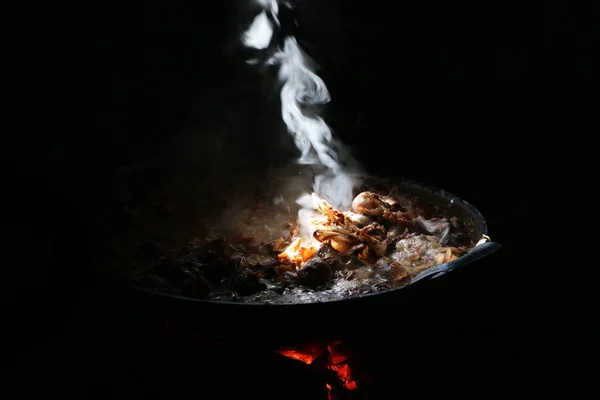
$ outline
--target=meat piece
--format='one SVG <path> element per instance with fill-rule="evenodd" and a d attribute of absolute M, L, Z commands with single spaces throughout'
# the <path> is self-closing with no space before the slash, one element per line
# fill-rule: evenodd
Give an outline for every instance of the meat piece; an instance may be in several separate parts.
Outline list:
<path fill-rule="evenodd" d="M 333 248 L 330 244 L 326 243 L 325 243 L 316 251 L 316 256 L 321 258 L 324 259 L 331 259 L 336 258 L 340 256 L 340 253 Z"/>
<path fill-rule="evenodd" d="M 402 203 L 400 200 L 392 196 L 379 196 L 379 199 L 385 203 L 390 207 L 393 209 L 397 209 Z"/>
<path fill-rule="evenodd" d="M 419 235 L 400 240 L 397 244 L 395 252 L 390 255 L 391 259 L 399 263 L 408 270 L 409 275 L 413 276 L 433 266 L 454 260 L 464 253 L 464 250 L 452 247 L 445 247 L 440 245 L 438 237 L 427 235 Z"/>
<path fill-rule="evenodd" d="M 226 263 L 230 262 L 235 251 L 235 249 L 226 238 L 219 236 L 214 236 L 209 238 L 200 246 L 195 255 L 197 260 L 202 263 Z"/>
<path fill-rule="evenodd" d="M 277 270 L 277 266 L 280 264 L 275 263 L 275 264 L 265 267 L 261 272 L 264 278 L 271 279 L 276 277 Z"/>
<path fill-rule="evenodd" d="M 288 245 L 286 241 L 283 237 L 281 237 L 275 241 L 272 244 L 271 242 L 272 251 L 278 253 L 284 250 Z"/>
<path fill-rule="evenodd" d="M 344 279 L 349 280 L 369 280 L 374 278 L 375 272 L 372 268 L 364 266 L 359 267 L 351 270 L 347 270 L 340 272 L 344 278 Z"/>
<path fill-rule="evenodd" d="M 206 278 L 212 284 L 217 284 L 226 279 L 230 278 L 236 269 L 236 265 L 233 260 L 229 260 L 222 263 L 213 262 L 211 263 L 199 263 L 199 269 L 200 275 Z"/>
<path fill-rule="evenodd" d="M 331 225 L 319 225 L 313 233 L 314 238 L 323 243 L 328 243 L 335 250 L 341 253 L 344 253 L 348 251 L 355 245 L 359 243 L 359 240 L 343 230 Z"/>
<path fill-rule="evenodd" d="M 391 209 L 394 211 L 404 211 L 410 213 L 410 215 L 423 215 L 428 214 L 429 211 L 427 206 L 423 204 L 421 199 L 417 198 L 402 196 L 394 196 L 392 201 L 383 201 L 390 205 Z M 388 199 L 393 197 L 387 196 Z"/>
<path fill-rule="evenodd" d="M 357 195 L 353 201 L 352 208 L 354 212 L 371 217 L 380 217 L 394 224 L 406 227 L 412 224 L 412 219 L 418 215 L 411 209 L 408 211 L 397 210 L 399 203 L 392 202 L 390 198 L 384 197 L 387 201 L 383 201 L 381 196 L 372 192 L 365 191 Z"/>
<path fill-rule="evenodd" d="M 343 261 L 344 260 L 348 261 L 348 259 L 357 254 L 361 253 L 368 246 L 364 243 L 360 243 L 358 244 L 353 246 L 344 253 L 340 255 Z"/>
<path fill-rule="evenodd" d="M 260 243 L 256 243 L 247 250 L 260 256 L 266 256 L 273 255 L 273 248 L 272 243 L 262 242 L 258 242 Z"/>
<path fill-rule="evenodd" d="M 342 253 L 349 251 L 354 246 L 362 242 L 373 248 L 373 252 L 380 256 L 385 255 L 386 246 L 383 242 L 365 232 L 362 232 L 360 228 L 350 222 L 343 213 L 334 210 L 332 206 L 324 200 L 317 201 L 317 209 L 328 219 L 324 221 L 316 220 L 312 222 L 316 229 L 313 235 L 316 239 L 322 242 L 329 241 L 334 248 Z"/>
<path fill-rule="evenodd" d="M 296 272 L 296 264 L 283 263 L 278 265 L 275 269 L 275 275 L 279 281 L 285 285 L 296 283 L 298 279 Z"/>
<path fill-rule="evenodd" d="M 277 273 L 280 274 L 284 273 L 285 272 L 290 272 L 295 273 L 296 269 L 296 266 L 293 264 L 287 263 L 283 263 L 281 264 L 280 264 L 275 268 Z"/>
<path fill-rule="evenodd" d="M 261 274 L 248 268 L 244 268 L 239 271 L 234 280 L 234 284 L 233 286 L 235 291 L 242 295 L 248 295 L 256 293 L 266 289 L 268 287 L 264 282 L 260 281 Z"/>
<path fill-rule="evenodd" d="M 242 268 L 261 269 L 265 269 L 276 266 L 278 262 L 276 258 L 269 256 L 262 255 L 258 254 L 251 254 L 242 254 L 238 255 L 239 259 L 239 267 Z"/>
<path fill-rule="evenodd" d="M 426 219 L 420 216 L 417 219 L 417 223 L 430 235 L 435 235 L 440 237 L 441 243 L 446 238 L 449 233 L 451 228 L 451 224 L 447 219 L 443 218 L 436 218 Z"/>
<path fill-rule="evenodd" d="M 364 234 L 368 235 L 380 241 L 384 241 L 386 238 L 386 233 L 385 228 L 381 225 L 375 222 L 366 226 L 359 231 L 363 234 Z"/>
<path fill-rule="evenodd" d="M 298 283 L 311 288 L 315 288 L 323 285 L 332 280 L 333 276 L 332 270 L 329 264 L 323 260 L 317 257 L 312 257 L 297 273 L 298 279 Z"/>
<path fill-rule="evenodd" d="M 278 272 L 277 276 L 280 282 L 285 286 L 296 283 L 298 280 L 298 276 L 295 272 L 289 271 L 281 271 L 283 272 Z"/>
<path fill-rule="evenodd" d="M 389 207 L 386 203 L 382 201 L 376 193 L 366 191 L 357 195 L 354 199 L 352 203 L 352 209 L 355 213 L 367 216 L 374 217 L 380 217 Z"/>
<path fill-rule="evenodd" d="M 375 266 L 375 270 L 378 275 L 384 279 L 388 281 L 394 281 L 400 283 L 407 283 L 408 278 L 409 274 L 406 268 L 399 263 L 387 257 L 382 257 L 376 262 Z"/>
<path fill-rule="evenodd" d="M 399 227 L 393 227 L 387 232 L 385 240 L 387 247 L 388 252 L 394 250 L 398 241 L 406 238 L 416 234 L 414 233 L 410 233 L 407 228 L 402 229 Z"/>
<path fill-rule="evenodd" d="M 408 232 L 406 229 L 404 230 L 394 227 L 389 230 L 386 235 L 386 239 L 389 242 L 397 238 L 404 238 L 404 237 Z"/>
<path fill-rule="evenodd" d="M 350 211 L 348 211 L 344 213 L 344 214 L 349 221 L 355 225 L 359 227 L 363 227 L 373 222 L 372 219 L 365 215 L 358 214 Z"/>
<path fill-rule="evenodd" d="M 450 218 L 451 228 L 449 234 L 444 239 L 446 240 L 440 241 L 445 244 L 456 247 L 468 246 L 473 243 L 471 243 L 471 231 L 465 222 L 455 217 Z"/>

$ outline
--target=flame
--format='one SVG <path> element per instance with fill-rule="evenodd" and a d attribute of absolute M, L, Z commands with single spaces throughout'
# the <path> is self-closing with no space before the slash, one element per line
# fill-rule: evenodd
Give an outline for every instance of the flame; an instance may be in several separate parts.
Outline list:
<path fill-rule="evenodd" d="M 283 251 L 278 255 L 278 258 L 283 261 L 288 261 L 294 263 L 298 267 L 300 267 L 314 255 L 317 251 L 317 247 L 312 245 L 307 247 L 302 246 L 302 238 L 297 238 Z"/>
<path fill-rule="evenodd" d="M 299 211 L 297 231 L 298 237 L 277 256 L 282 261 L 286 261 L 295 264 L 297 268 L 301 268 L 305 262 L 315 255 L 321 243 L 312 236 L 317 226 L 328 220 L 322 215 L 317 215 L 313 208 L 316 207 L 317 202 L 321 200 L 314 192 L 310 195 L 302 196 L 297 202 L 304 208 Z"/>

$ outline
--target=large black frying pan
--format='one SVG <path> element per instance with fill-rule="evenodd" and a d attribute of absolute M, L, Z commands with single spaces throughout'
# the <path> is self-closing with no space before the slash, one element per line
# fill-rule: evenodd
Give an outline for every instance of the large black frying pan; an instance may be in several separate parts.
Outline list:
<path fill-rule="evenodd" d="M 124 288 L 129 299 L 135 301 L 138 306 L 166 319 L 193 326 L 199 333 L 221 337 L 244 338 L 253 341 L 263 340 L 272 343 L 294 342 L 299 338 L 306 339 L 312 337 L 322 339 L 324 334 L 336 337 L 358 330 L 357 324 L 362 325 L 389 324 L 391 319 L 401 318 L 406 312 L 402 304 L 414 302 L 414 293 L 426 287 L 428 281 L 475 262 L 498 250 L 502 246 L 490 240 L 485 219 L 475 207 L 448 192 L 418 183 L 398 178 L 361 177 L 362 183 L 357 192 L 368 189 L 384 194 L 397 185 L 401 193 L 412 194 L 429 203 L 448 216 L 456 216 L 466 222 L 470 227 L 472 241 L 478 244 L 470 252 L 456 260 L 436 266 L 422 273 L 408 286 L 385 290 L 349 299 L 319 303 L 301 304 L 245 304 L 233 302 L 195 299 L 132 286 Z M 405 308 L 415 306 L 407 304 Z"/>

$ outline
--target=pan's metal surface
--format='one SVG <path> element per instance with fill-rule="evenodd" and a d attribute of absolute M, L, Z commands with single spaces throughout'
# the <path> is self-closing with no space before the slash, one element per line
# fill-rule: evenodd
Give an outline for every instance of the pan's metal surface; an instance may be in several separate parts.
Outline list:
<path fill-rule="evenodd" d="M 473 233 L 473 240 L 478 243 L 469 253 L 453 261 L 438 265 L 423 272 L 412 280 L 411 285 L 379 291 L 352 298 L 318 303 L 312 303 L 322 306 L 329 303 L 352 302 L 375 296 L 380 296 L 394 292 L 398 292 L 412 285 L 418 281 L 436 278 L 459 268 L 473 263 L 482 258 L 491 254 L 500 249 L 501 245 L 492 241 L 488 235 L 488 231 L 486 221 L 479 211 L 469 203 L 446 191 L 416 182 L 400 178 L 385 178 L 357 175 L 357 179 L 361 182 L 357 188 L 357 192 L 367 189 L 383 193 L 388 191 L 395 186 L 399 188 L 401 193 L 411 194 L 432 204 L 449 215 L 455 216 L 468 223 Z M 149 295 L 192 304 L 207 304 L 223 307 L 240 307 L 245 308 L 261 306 L 281 308 L 310 306 L 311 303 L 283 304 L 259 303 L 242 303 L 230 301 L 197 299 L 158 291 L 137 286 L 130 286 L 131 288 Z"/>

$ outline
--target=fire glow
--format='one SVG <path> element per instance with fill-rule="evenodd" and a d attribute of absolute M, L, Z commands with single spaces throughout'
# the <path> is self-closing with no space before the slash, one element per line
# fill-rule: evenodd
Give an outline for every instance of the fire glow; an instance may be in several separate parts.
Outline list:
<path fill-rule="evenodd" d="M 347 362 L 350 357 L 346 354 L 340 353 L 335 350 L 335 345 L 341 342 L 336 342 L 326 346 L 320 346 L 316 345 L 301 349 L 295 349 L 291 350 L 287 349 L 278 351 L 278 353 L 284 356 L 304 363 L 310 365 L 327 352 L 327 362 L 325 368 L 336 373 L 338 381 L 345 390 L 353 391 L 358 389 L 358 384 L 353 378 L 351 369 Z M 329 399 L 333 400 L 335 397 L 333 393 L 333 387 L 331 383 L 326 383 Z"/>
<path fill-rule="evenodd" d="M 314 233 L 319 223 L 324 221 L 323 217 L 317 216 L 311 209 L 310 213 L 308 207 L 300 211 L 298 219 L 299 236 L 292 240 L 291 244 L 280 253 L 278 257 L 280 261 L 294 264 L 297 268 L 301 268 L 309 259 L 315 255 L 321 245 L 321 243 L 314 238 Z M 325 201 L 317 196 L 314 192 L 310 197 L 311 204 L 318 204 Z M 307 195 L 304 199 L 305 204 L 308 204 Z M 315 206 L 310 207 L 315 209 Z M 316 206 L 317 210 L 320 207 Z"/>
<path fill-rule="evenodd" d="M 297 238 L 283 251 L 278 255 L 278 259 L 294 263 L 298 267 L 300 267 L 314 255 L 317 251 L 317 247 L 313 246 L 306 247 L 302 246 L 302 238 Z"/>

